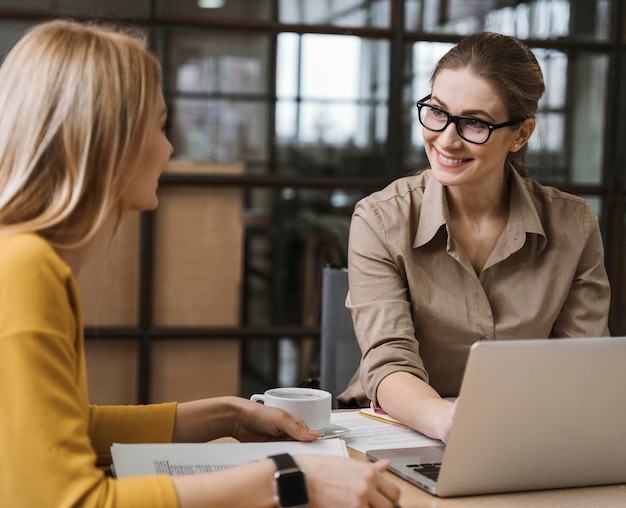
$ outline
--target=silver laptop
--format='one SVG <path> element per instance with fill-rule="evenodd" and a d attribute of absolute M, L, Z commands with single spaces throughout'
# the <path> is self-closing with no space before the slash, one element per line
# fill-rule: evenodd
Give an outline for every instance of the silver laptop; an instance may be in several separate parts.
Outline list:
<path fill-rule="evenodd" d="M 464 375 L 452 429 L 446 446 L 367 451 L 367 455 L 371 460 L 390 459 L 390 471 L 433 494 L 443 497 L 622 483 L 626 483 L 626 337 L 480 342 L 472 346 Z"/>

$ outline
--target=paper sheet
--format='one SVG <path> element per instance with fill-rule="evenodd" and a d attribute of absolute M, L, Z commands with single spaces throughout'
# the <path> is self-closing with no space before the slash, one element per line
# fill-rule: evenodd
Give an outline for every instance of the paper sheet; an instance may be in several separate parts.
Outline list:
<path fill-rule="evenodd" d="M 290 441 L 250 443 L 135 444 L 120 444 L 114 443 L 111 449 L 115 474 L 118 478 L 130 476 L 138 476 L 159 474 L 180 475 L 217 471 L 264 459 L 271 455 L 283 453 L 297 454 L 310 454 L 348 456 L 348 452 L 344 441 L 340 439 L 329 439 L 306 443 Z"/>
<path fill-rule="evenodd" d="M 368 450 L 388 448 L 398 448 L 424 446 L 441 445 L 441 441 L 432 439 L 418 432 L 403 426 L 388 423 L 360 414 L 358 410 L 333 412 L 331 416 L 331 423 L 351 429 L 350 432 L 341 437 L 348 446 L 364 453 Z"/>

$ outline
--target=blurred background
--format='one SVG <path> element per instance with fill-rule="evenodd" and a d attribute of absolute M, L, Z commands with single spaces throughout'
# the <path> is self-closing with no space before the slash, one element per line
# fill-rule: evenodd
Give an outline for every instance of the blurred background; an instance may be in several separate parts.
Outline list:
<path fill-rule="evenodd" d="M 208 385 L 217 387 L 213 394 L 238 393 L 244 396 L 271 386 L 297 384 L 319 375 L 319 331 L 322 266 L 345 266 L 349 217 L 357 200 L 397 178 L 427 166 L 415 102 L 430 92 L 429 80 L 435 61 L 464 35 L 486 30 L 517 36 L 531 45 L 543 69 L 547 88 L 540 105 L 539 126 L 530 143 L 529 158 L 532 175 L 540 181 L 586 198 L 600 217 L 613 296 L 610 324 L 613 335 L 626 335 L 626 280 L 624 271 L 626 175 L 625 0 L 223 0 L 0 0 L 0 51 L 4 55 L 27 28 L 38 21 L 60 17 L 106 20 L 146 33 L 164 68 L 164 92 L 170 112 L 168 134 L 176 150 L 171 170 L 162 176 L 160 210 L 134 217 L 122 228 L 121 253 L 107 256 L 111 276 L 125 285 L 109 292 L 112 282 L 86 282 L 87 334 L 92 386 L 120 383 L 119 389 L 93 396 L 101 402 L 146 402 L 172 398 L 191 398 Z M 196 389 L 173 391 L 185 375 Z M 235 376 L 229 384 L 219 387 L 225 375 Z M 214 353 L 222 346 L 228 353 L 224 358 Z M 180 367 L 166 377 L 172 362 Z M 183 316 L 196 305 L 193 318 Z"/>

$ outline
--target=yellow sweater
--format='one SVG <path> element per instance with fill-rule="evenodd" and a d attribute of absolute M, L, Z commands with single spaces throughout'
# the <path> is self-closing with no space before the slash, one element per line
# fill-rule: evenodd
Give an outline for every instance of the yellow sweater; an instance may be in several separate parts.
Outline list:
<path fill-rule="evenodd" d="M 172 434 L 176 407 L 175 403 L 141 406 L 91 406 L 88 402 L 80 296 L 77 284 L 69 268 L 46 241 L 37 235 L 29 233 L 0 237 L 0 508 L 49 508 L 82 507 L 166 508 L 178 506 L 175 489 L 169 476 L 158 476 L 116 479 L 109 478 L 96 466 L 110 464 L 110 445 L 114 442 L 170 442 Z"/>

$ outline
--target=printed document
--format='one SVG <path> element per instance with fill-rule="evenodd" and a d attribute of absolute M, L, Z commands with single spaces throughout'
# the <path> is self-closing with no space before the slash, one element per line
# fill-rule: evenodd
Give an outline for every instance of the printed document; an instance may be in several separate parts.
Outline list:
<path fill-rule="evenodd" d="M 441 441 L 432 439 L 410 428 L 360 414 L 360 410 L 354 411 L 343 411 L 333 412 L 331 416 L 331 423 L 351 429 L 342 438 L 349 447 L 364 453 L 368 450 L 377 449 L 414 447 L 436 445 L 442 445 Z"/>
<path fill-rule="evenodd" d="M 117 477 L 152 475 L 158 474 L 183 475 L 217 471 L 265 459 L 270 455 L 289 453 L 293 455 L 304 454 L 334 455 L 348 457 L 348 452 L 344 441 L 340 439 L 329 439 L 307 443 L 292 441 L 249 443 L 230 442 L 226 443 L 189 443 L 145 444 L 113 444 L 111 448 L 114 472 Z"/>

